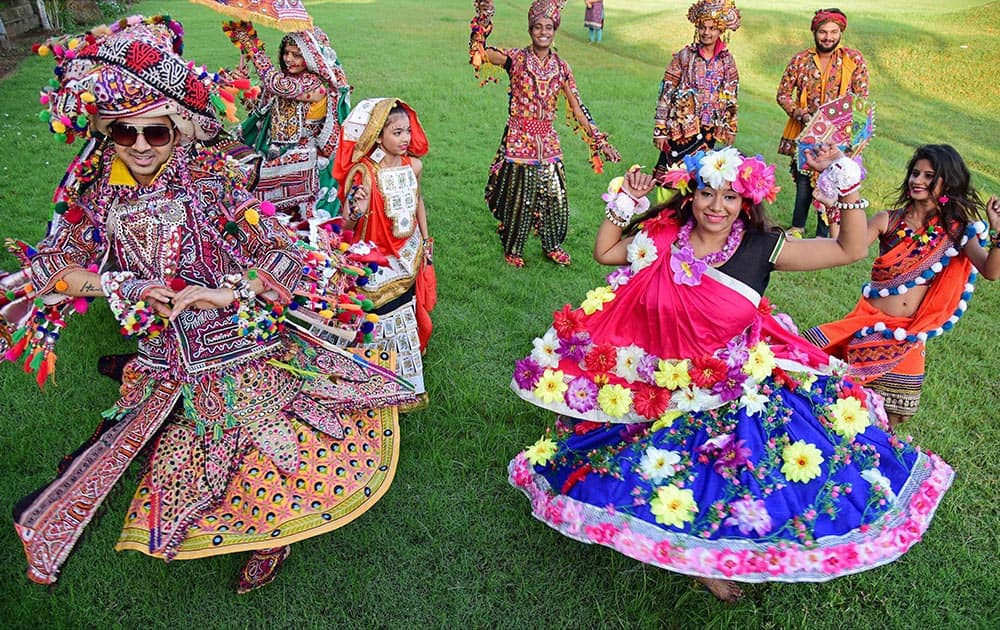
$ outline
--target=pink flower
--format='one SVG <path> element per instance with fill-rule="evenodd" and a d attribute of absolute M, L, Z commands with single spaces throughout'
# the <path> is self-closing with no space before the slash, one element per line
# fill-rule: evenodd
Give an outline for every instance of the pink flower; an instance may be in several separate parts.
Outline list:
<path fill-rule="evenodd" d="M 748 552 L 744 550 L 738 552 L 730 550 L 722 550 L 716 558 L 716 567 L 724 576 L 729 577 L 746 572 L 746 560 Z"/>
<path fill-rule="evenodd" d="M 738 167 L 736 179 L 731 184 L 733 191 L 750 199 L 754 204 L 758 204 L 765 199 L 773 203 L 780 188 L 775 185 L 775 166 L 766 164 L 760 156 L 745 158 Z"/>
<path fill-rule="evenodd" d="M 517 455 L 514 461 L 510 474 L 511 481 L 518 487 L 524 488 L 531 484 L 533 477 L 533 472 L 530 465 L 527 460 L 523 452 Z"/>
<path fill-rule="evenodd" d="M 567 389 L 564 395 L 567 406 L 576 411 L 584 413 L 593 410 L 597 403 L 598 388 L 590 379 L 584 376 L 578 376 L 569 382 Z"/>
<path fill-rule="evenodd" d="M 652 551 L 652 557 L 657 563 L 667 565 L 671 564 L 671 560 L 674 549 L 667 540 L 661 540 L 654 545 Z"/>
<path fill-rule="evenodd" d="M 698 286 L 701 282 L 701 277 L 708 268 L 707 263 L 700 259 L 695 257 L 692 248 L 689 246 L 671 254 L 670 267 L 674 274 L 673 281 L 677 284 L 692 286 Z"/>
<path fill-rule="evenodd" d="M 542 376 L 543 370 L 539 364 L 529 356 L 516 362 L 514 374 L 514 379 L 519 388 L 529 390 L 533 390 Z"/>
<path fill-rule="evenodd" d="M 782 574 L 786 571 L 786 560 L 787 552 L 774 547 L 770 547 L 765 551 L 764 560 L 766 570 L 770 575 L 775 576 Z"/>
<path fill-rule="evenodd" d="M 730 504 L 730 510 L 731 516 L 724 521 L 725 525 L 737 525 L 741 533 L 745 535 L 753 531 L 759 536 L 765 536 L 772 528 L 772 522 L 763 500 L 754 500 L 748 496 Z"/>
<path fill-rule="evenodd" d="M 555 526 L 560 525 L 563 521 L 563 515 L 566 501 L 564 497 L 557 497 L 548 503 L 544 515 L 545 522 Z"/>
<path fill-rule="evenodd" d="M 579 534 L 582 528 L 583 520 L 583 512 L 582 507 L 578 502 L 571 500 L 567 500 L 563 502 L 563 512 L 561 516 L 568 532 L 574 534 Z"/>
<path fill-rule="evenodd" d="M 859 565 L 859 556 L 853 544 L 844 544 L 826 550 L 823 563 L 823 571 L 829 575 L 839 575 L 849 571 Z"/>
<path fill-rule="evenodd" d="M 557 353 L 564 358 L 574 362 L 578 362 L 582 360 L 591 346 L 590 334 L 584 331 L 576 333 L 567 338 L 563 337 L 559 337 L 559 344 L 557 349 Z"/>
<path fill-rule="evenodd" d="M 613 542 L 613 548 L 627 556 L 643 562 L 648 562 L 653 556 L 653 545 L 652 540 L 640 534 L 636 534 L 627 529 L 620 532 L 615 538 Z"/>
<path fill-rule="evenodd" d="M 602 523 L 598 525 L 589 525 L 584 528 L 584 532 L 592 542 L 600 544 L 608 544 L 612 542 L 620 530 L 610 523 Z"/>

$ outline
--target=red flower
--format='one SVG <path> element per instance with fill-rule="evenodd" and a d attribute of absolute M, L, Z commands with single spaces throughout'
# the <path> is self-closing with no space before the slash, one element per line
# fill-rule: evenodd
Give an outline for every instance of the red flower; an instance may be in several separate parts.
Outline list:
<path fill-rule="evenodd" d="M 567 494 L 573 486 L 574 486 L 592 471 L 592 467 L 589 463 L 584 465 L 576 469 L 569 475 L 561 488 L 561 494 Z"/>
<path fill-rule="evenodd" d="M 780 387 L 786 387 L 793 390 L 799 387 L 800 383 L 796 379 L 792 378 L 789 374 L 779 367 L 775 366 L 773 369 L 772 374 L 776 384 Z"/>
<path fill-rule="evenodd" d="M 559 339 L 568 339 L 578 332 L 583 332 L 585 329 L 583 323 L 585 315 L 582 310 L 573 310 L 570 304 L 565 304 L 562 310 L 553 313 L 553 326 L 557 333 Z"/>
<path fill-rule="evenodd" d="M 576 423 L 573 427 L 574 434 L 578 435 L 582 435 L 603 427 L 604 423 L 595 422 L 582 420 Z"/>
<path fill-rule="evenodd" d="M 717 383 L 725 379 L 728 372 L 728 368 L 725 362 L 720 359 L 710 356 L 703 356 L 692 361 L 692 366 L 689 373 L 693 382 L 699 387 L 709 389 Z"/>
<path fill-rule="evenodd" d="M 842 383 L 841 387 L 838 391 L 838 398 L 841 399 L 853 397 L 859 400 L 862 408 L 867 408 L 866 400 L 867 394 L 864 388 L 858 384 L 846 382 Z"/>
<path fill-rule="evenodd" d="M 762 297 L 757 309 L 761 314 L 768 315 L 772 314 L 773 310 L 773 306 L 766 297 Z"/>
<path fill-rule="evenodd" d="M 617 361 L 617 351 L 611 343 L 597 344 L 589 351 L 584 360 L 587 369 L 598 374 L 607 374 L 615 369 Z"/>
<path fill-rule="evenodd" d="M 645 418 L 653 420 L 662 416 L 668 408 L 671 398 L 671 394 L 667 389 L 644 383 L 638 383 L 634 392 L 633 404 L 636 412 Z"/>

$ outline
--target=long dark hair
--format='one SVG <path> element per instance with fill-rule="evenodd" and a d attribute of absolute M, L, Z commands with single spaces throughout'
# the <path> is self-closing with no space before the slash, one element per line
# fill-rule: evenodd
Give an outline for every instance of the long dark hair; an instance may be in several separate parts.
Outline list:
<path fill-rule="evenodd" d="M 910 204 L 909 189 L 909 178 L 918 160 L 925 159 L 930 163 L 934 172 L 934 177 L 929 188 L 933 192 L 940 181 L 942 185 L 941 195 L 947 197 L 947 201 L 939 204 L 939 212 L 944 226 L 953 240 L 958 241 L 967 226 L 971 222 L 981 218 L 985 205 L 971 182 L 971 176 L 962 157 L 950 144 L 933 144 L 918 147 L 909 162 L 898 190 L 896 207 L 903 208 Z M 957 226 L 958 230 L 952 230 Z"/>

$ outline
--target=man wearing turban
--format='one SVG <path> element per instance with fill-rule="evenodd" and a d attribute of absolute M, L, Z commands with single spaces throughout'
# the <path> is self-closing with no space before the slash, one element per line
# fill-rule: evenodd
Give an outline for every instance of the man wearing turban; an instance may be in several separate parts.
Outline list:
<path fill-rule="evenodd" d="M 785 70 L 777 91 L 777 102 L 789 116 L 779 144 L 779 153 L 792 157 L 791 173 L 796 183 L 796 194 L 791 231 L 792 235 L 803 236 L 814 186 L 811 172 L 799 171 L 796 161 L 796 138 L 820 106 L 848 94 L 862 98 L 868 98 L 869 86 L 867 66 L 862 54 L 857 50 L 841 46 L 842 33 L 847 29 L 847 16 L 837 8 L 816 10 L 811 25 L 815 45 L 794 55 Z M 817 236 L 828 236 L 830 227 L 821 219 L 817 223 Z"/>

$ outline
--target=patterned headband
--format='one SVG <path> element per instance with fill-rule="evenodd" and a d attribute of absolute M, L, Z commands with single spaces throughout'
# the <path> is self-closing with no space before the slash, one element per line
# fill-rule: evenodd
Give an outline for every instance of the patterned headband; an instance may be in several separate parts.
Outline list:
<path fill-rule="evenodd" d="M 817 31 L 820 26 L 829 21 L 835 22 L 839 25 L 841 30 L 846 30 L 847 26 L 847 17 L 838 11 L 820 9 L 816 12 L 811 24 L 811 29 L 813 32 Z"/>

